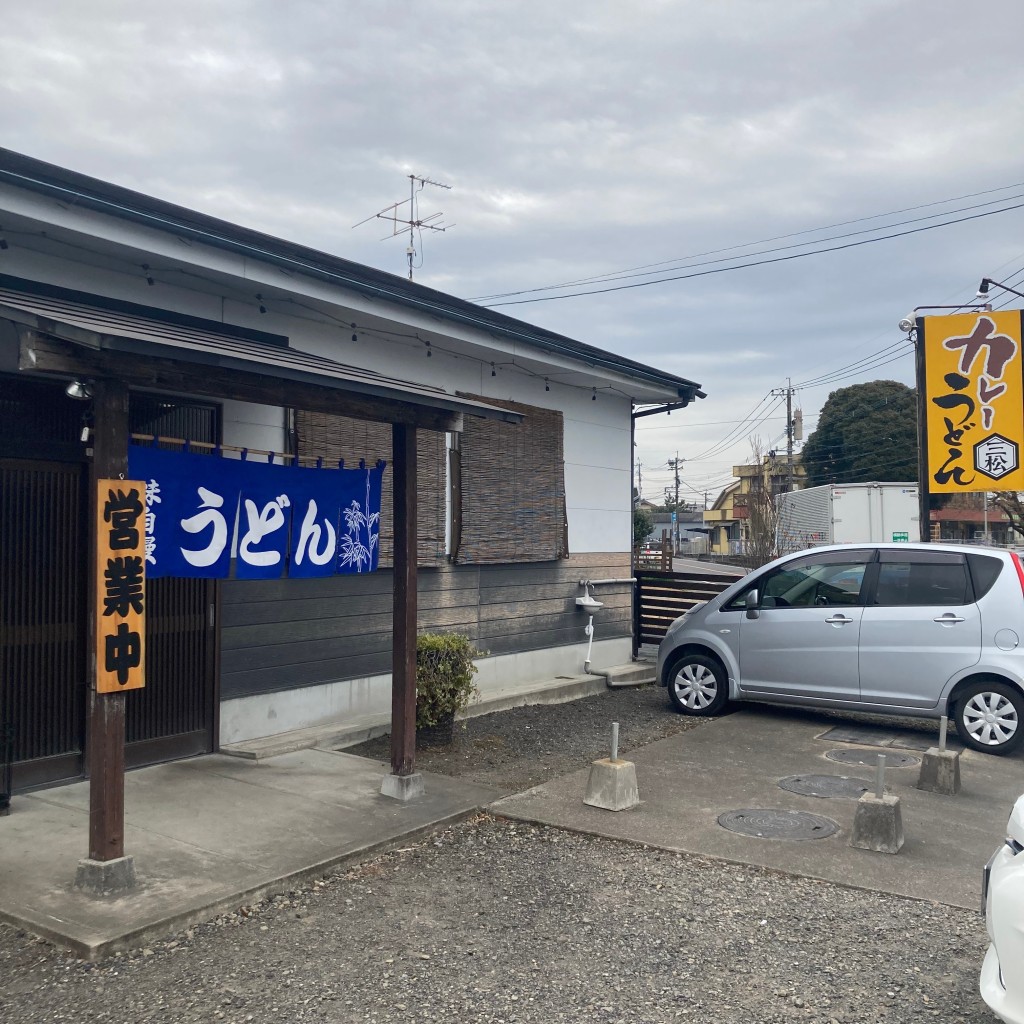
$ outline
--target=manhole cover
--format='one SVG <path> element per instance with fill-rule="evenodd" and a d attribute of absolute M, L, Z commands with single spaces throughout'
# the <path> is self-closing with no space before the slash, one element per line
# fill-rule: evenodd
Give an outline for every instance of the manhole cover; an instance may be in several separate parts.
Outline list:
<path fill-rule="evenodd" d="M 745 809 L 725 813 L 719 816 L 718 823 L 725 828 L 741 834 L 763 838 L 787 840 L 807 840 L 824 838 L 837 832 L 839 828 L 837 823 L 825 817 L 805 812 L 769 809 Z"/>
<path fill-rule="evenodd" d="M 875 750 L 867 751 L 852 749 L 834 749 L 826 752 L 826 757 L 830 760 L 845 764 L 874 767 L 877 765 L 877 758 L 880 752 Z M 884 753 L 886 768 L 893 768 L 910 767 L 920 764 L 920 758 L 912 755 L 889 752 Z"/>
<path fill-rule="evenodd" d="M 858 799 L 871 788 L 871 784 L 865 780 L 836 775 L 797 775 L 781 779 L 778 784 L 784 790 L 806 796 L 825 798 L 837 798 Z"/>

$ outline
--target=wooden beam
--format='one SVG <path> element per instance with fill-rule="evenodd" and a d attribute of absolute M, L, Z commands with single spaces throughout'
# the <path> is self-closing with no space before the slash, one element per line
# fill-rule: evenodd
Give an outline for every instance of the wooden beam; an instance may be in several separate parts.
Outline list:
<path fill-rule="evenodd" d="M 422 406 L 409 402 L 323 386 L 298 382 L 262 374 L 209 365 L 109 351 L 88 350 L 23 328 L 19 331 L 20 341 L 19 369 L 72 377 L 113 376 L 134 387 L 198 395 L 282 407 L 293 407 L 315 412 L 330 413 L 379 422 L 400 423 L 417 428 L 442 432 L 462 432 L 464 415 L 460 412 Z"/>
<path fill-rule="evenodd" d="M 391 754 L 392 773 L 399 776 L 413 774 L 415 759 L 417 601 L 417 461 L 416 428 L 396 423 L 393 427 L 394 536 L 392 693 Z"/>
<path fill-rule="evenodd" d="M 89 588 L 90 645 L 86 752 L 89 774 L 89 857 L 96 861 L 107 861 L 123 857 L 124 851 L 125 693 L 96 693 L 96 677 L 99 652 L 96 648 L 96 628 L 98 581 L 94 579 Z M 94 440 L 90 493 L 95 494 L 97 480 L 128 475 L 129 389 L 123 381 L 100 378 L 92 382 L 93 394 Z M 96 501 L 90 501 L 90 550 L 94 552 L 99 525 L 96 521 Z M 90 564 L 96 573 L 94 553 L 90 558 Z"/>

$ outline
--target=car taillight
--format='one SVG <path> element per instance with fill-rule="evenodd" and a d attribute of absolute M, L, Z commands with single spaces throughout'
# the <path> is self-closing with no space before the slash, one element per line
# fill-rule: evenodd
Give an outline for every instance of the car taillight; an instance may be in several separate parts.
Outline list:
<path fill-rule="evenodd" d="M 1014 565 L 1023 591 L 1024 591 L 1024 566 L 1021 561 L 1020 556 L 1015 552 L 1011 552 L 1011 559 Z"/>

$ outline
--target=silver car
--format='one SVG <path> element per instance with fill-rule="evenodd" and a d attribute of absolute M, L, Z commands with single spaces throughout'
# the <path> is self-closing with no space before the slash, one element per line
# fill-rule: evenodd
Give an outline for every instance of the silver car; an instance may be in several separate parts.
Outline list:
<path fill-rule="evenodd" d="M 720 714 L 731 699 L 897 715 L 937 718 L 948 713 L 966 746 L 993 754 L 1009 754 L 1024 738 L 1024 566 L 1016 552 L 938 544 L 824 546 L 781 558 L 749 574 L 710 601 L 695 606 L 670 626 L 658 650 L 658 677 L 679 713 L 704 716 Z"/>

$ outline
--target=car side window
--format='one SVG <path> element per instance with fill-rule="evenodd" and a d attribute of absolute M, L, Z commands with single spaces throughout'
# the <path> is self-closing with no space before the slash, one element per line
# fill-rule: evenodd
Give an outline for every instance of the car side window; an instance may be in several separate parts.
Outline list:
<path fill-rule="evenodd" d="M 836 560 L 834 555 L 830 557 L 808 557 L 785 565 L 764 578 L 760 604 L 762 608 L 815 607 L 838 607 L 859 605 L 868 558 Z"/>
<path fill-rule="evenodd" d="M 871 603 L 876 606 L 961 606 L 974 600 L 964 556 L 954 553 L 910 553 L 899 555 L 893 552 L 884 552 L 880 562 L 876 591 Z"/>

